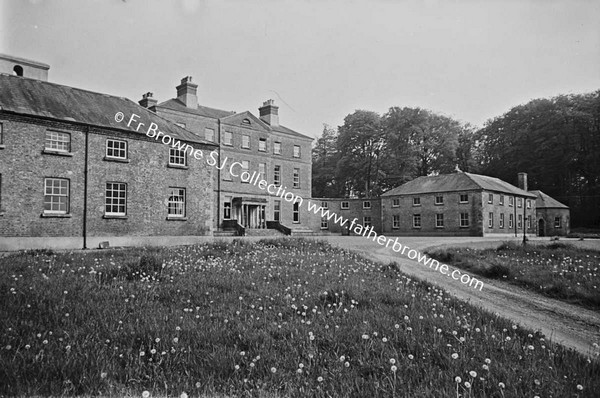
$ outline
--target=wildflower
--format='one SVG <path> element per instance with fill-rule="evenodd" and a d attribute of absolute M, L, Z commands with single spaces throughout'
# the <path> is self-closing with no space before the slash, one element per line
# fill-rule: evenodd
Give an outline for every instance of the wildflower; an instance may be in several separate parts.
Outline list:
<path fill-rule="evenodd" d="M 255 366 L 255 363 L 253 362 L 251 362 L 249 366 L 252 368 L 256 367 Z"/>
<path fill-rule="evenodd" d="M 491 362 L 492 361 L 488 358 L 487 357 L 484 361 L 485 363 L 489 365 Z"/>
<path fill-rule="evenodd" d="M 48 340 L 44 340 L 43 343 L 44 345 L 48 344 Z"/>
<path fill-rule="evenodd" d="M 305 364 L 301 363 L 298 365 L 301 370 L 304 366 L 304 365 Z"/>
<path fill-rule="evenodd" d="M 143 351 L 141 351 L 139 355 L 142 357 L 145 356 L 145 352 Z"/>
<path fill-rule="evenodd" d="M 363 333 L 362 338 L 365 340 L 369 339 L 369 336 L 366 334 L 364 334 Z"/>
<path fill-rule="evenodd" d="M 180 398 L 188 398 L 188 397 L 187 393 L 183 392 L 182 392 L 180 396 Z"/>
<path fill-rule="evenodd" d="M 465 387 L 469 389 L 471 388 L 471 384 L 467 381 L 466 380 L 464 384 L 465 386 Z"/>
<path fill-rule="evenodd" d="M 272 367 L 271 370 L 272 373 L 276 373 L 276 371 L 277 371 L 275 367 Z"/>
<path fill-rule="evenodd" d="M 147 391 L 143 391 L 142 396 L 144 398 L 149 398 L 150 396 L 150 392 L 146 390 Z"/>
<path fill-rule="evenodd" d="M 485 363 L 483 366 L 482 364 L 482 368 L 487 371 L 489 370 L 489 368 Z"/>
<path fill-rule="evenodd" d="M 240 356 L 245 356 L 245 351 L 241 351 L 240 354 Z"/>
<path fill-rule="evenodd" d="M 459 355 L 456 353 L 454 353 L 451 355 L 452 359 L 458 359 Z"/>
<path fill-rule="evenodd" d="M 395 326 L 393 326 L 397 329 L 399 329 L 400 325 L 399 324 L 395 324 Z"/>
<path fill-rule="evenodd" d="M 385 343 L 389 340 L 385 337 L 383 337 L 382 340 L 383 343 Z"/>
<path fill-rule="evenodd" d="M 179 340 L 176 336 L 174 339 L 173 337 L 173 343 L 177 344 Z"/>
<path fill-rule="evenodd" d="M 392 358 L 389 360 L 390 364 L 394 365 L 396 362 L 397 361 L 393 358 Z"/>
<path fill-rule="evenodd" d="M 391 371 L 395 373 L 397 371 L 397 367 L 394 365 L 391 366 Z"/>
<path fill-rule="evenodd" d="M 477 375 L 478 374 L 474 371 L 470 371 L 469 373 L 471 377 L 475 378 Z"/>
<path fill-rule="evenodd" d="M 501 382 L 498 384 L 499 388 L 503 389 L 505 388 L 505 384 L 502 382 Z"/>
<path fill-rule="evenodd" d="M 234 367 L 235 370 L 239 370 L 240 368 L 240 366 L 236 364 Z"/>
<path fill-rule="evenodd" d="M 26 350 L 30 349 L 31 346 L 28 344 L 26 346 L 25 344 L 25 349 L 28 349 Z"/>
<path fill-rule="evenodd" d="M 458 384 L 462 382 L 462 379 L 458 376 L 455 377 L 455 382 Z"/>
<path fill-rule="evenodd" d="M 156 338 L 155 341 L 157 343 L 159 343 L 160 342 L 160 338 Z"/>
<path fill-rule="evenodd" d="M 319 376 L 317 379 L 318 382 L 322 382 L 323 381 L 323 377 Z"/>
<path fill-rule="evenodd" d="M 349 362 L 345 362 L 344 365 L 347 369 L 350 365 Z"/>
<path fill-rule="evenodd" d="M 196 382 L 195 386 L 197 387 L 195 388 L 200 388 L 201 387 L 201 383 L 200 382 Z"/>
<path fill-rule="evenodd" d="M 408 355 L 409 360 L 413 360 L 414 358 L 415 357 L 411 354 Z"/>
<path fill-rule="evenodd" d="M 299 374 L 303 373 L 303 371 L 300 367 L 299 369 L 298 367 L 297 372 Z"/>
<path fill-rule="evenodd" d="M 583 390 L 583 386 L 579 384 L 576 386 L 577 390 L 581 391 Z"/>
<path fill-rule="evenodd" d="M 339 362 L 344 362 L 345 361 L 345 357 L 346 356 L 342 355 L 339 360 L 341 361 Z"/>
<path fill-rule="evenodd" d="M 156 354 L 157 350 L 156 352 L 156 349 L 151 349 L 150 352 L 152 355 Z"/>
<path fill-rule="evenodd" d="M 100 377 L 102 378 L 100 379 L 105 379 L 107 377 L 107 373 L 105 372 L 101 372 Z"/>

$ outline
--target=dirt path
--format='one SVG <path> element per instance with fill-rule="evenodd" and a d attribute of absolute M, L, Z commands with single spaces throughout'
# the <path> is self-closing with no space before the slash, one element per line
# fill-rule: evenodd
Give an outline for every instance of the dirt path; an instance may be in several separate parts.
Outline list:
<path fill-rule="evenodd" d="M 476 290 L 434 270 L 398 254 L 370 240 L 360 237 L 325 237 L 329 242 L 343 248 L 357 251 L 371 259 L 384 262 L 395 261 L 404 273 L 437 284 L 453 295 L 516 322 L 522 326 L 542 332 L 548 339 L 580 352 L 597 358 L 598 349 L 592 348 L 594 343 L 600 344 L 600 313 L 545 297 L 530 291 L 498 281 L 475 276 L 486 284 L 481 291 Z M 410 247 L 422 251 L 427 248 L 442 245 L 456 245 L 491 246 L 498 245 L 500 242 L 484 238 L 427 238 L 401 237 L 398 241 Z"/>

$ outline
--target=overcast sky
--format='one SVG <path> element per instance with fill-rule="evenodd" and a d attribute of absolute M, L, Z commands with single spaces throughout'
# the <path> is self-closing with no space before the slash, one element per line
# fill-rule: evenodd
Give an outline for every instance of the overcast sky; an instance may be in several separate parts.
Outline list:
<path fill-rule="evenodd" d="M 323 123 L 340 126 L 345 116 L 358 108 L 384 113 L 391 106 L 424 107 L 479 126 L 487 120 L 531 99 L 566 93 L 580 93 L 600 89 L 600 0 L 523 0 L 517 1 L 433 0 L 423 1 L 401 0 L 349 1 L 327 0 L 187 0 L 183 1 L 131 0 L 0 0 L 0 52 L 50 64 L 49 81 L 125 97 L 138 101 L 145 92 L 151 91 L 160 102 L 176 96 L 175 87 L 185 75 L 194 76 L 200 104 L 222 109 L 258 113 L 257 108 L 270 97 L 280 106 L 280 123 L 310 136 L 320 136 Z"/>

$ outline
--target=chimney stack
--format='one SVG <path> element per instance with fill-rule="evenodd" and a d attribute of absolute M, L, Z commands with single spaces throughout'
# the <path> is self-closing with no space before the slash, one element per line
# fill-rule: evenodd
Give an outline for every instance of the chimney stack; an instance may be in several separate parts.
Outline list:
<path fill-rule="evenodd" d="M 522 172 L 518 173 L 518 187 L 523 190 L 525 191 L 529 191 L 528 190 L 527 173 Z"/>
<path fill-rule="evenodd" d="M 181 80 L 181 84 L 176 87 L 177 91 L 177 99 L 185 104 L 186 107 L 195 109 L 198 107 L 197 92 L 197 85 L 192 82 L 192 76 L 187 76 Z"/>
<path fill-rule="evenodd" d="M 264 102 L 263 101 L 263 106 L 259 108 L 260 119 L 271 126 L 279 126 L 278 107 L 274 105 L 274 100 L 270 99 Z"/>
<path fill-rule="evenodd" d="M 153 93 L 149 92 L 145 93 L 147 94 L 143 94 L 142 98 L 139 102 L 138 100 L 139 105 L 140 105 L 145 108 L 151 108 L 157 105 L 157 100 L 153 98 Z"/>

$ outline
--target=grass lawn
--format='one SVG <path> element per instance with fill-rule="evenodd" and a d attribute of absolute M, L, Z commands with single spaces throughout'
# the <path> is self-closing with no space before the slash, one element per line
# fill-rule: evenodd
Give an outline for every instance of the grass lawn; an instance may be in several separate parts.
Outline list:
<path fill-rule="evenodd" d="M 577 248 L 571 245 L 562 243 L 553 243 L 548 245 L 534 244 L 529 244 L 524 247 L 514 242 L 503 243 L 498 249 L 481 249 L 455 248 L 433 249 L 428 253 L 433 257 L 445 263 L 488 278 L 503 280 L 515 285 L 519 285 L 547 296 L 587 307 L 596 310 L 600 310 L 600 252 L 591 250 Z"/>
<path fill-rule="evenodd" d="M 283 239 L 257 242 L 238 241 L 177 248 L 116 250 L 54 253 L 45 250 L 15 254 L 0 258 L 0 395 L 209 396 L 340 397 L 594 397 L 600 389 L 600 363 L 546 341 L 542 336 L 450 297 L 441 290 L 398 273 L 394 264 L 381 265 L 317 241 Z"/>

